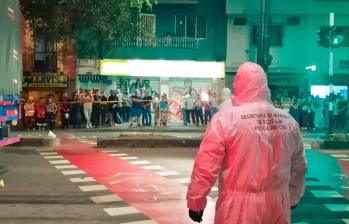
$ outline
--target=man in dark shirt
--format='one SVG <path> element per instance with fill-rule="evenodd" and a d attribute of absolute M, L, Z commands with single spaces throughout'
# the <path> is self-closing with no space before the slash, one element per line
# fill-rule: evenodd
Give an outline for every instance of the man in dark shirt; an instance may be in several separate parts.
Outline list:
<path fill-rule="evenodd" d="M 147 126 L 151 126 L 151 120 L 152 122 L 151 116 L 152 118 L 151 114 L 151 110 L 152 96 L 150 96 L 148 91 L 144 91 L 143 106 L 144 110 L 143 117 L 144 115 L 145 125 Z"/>

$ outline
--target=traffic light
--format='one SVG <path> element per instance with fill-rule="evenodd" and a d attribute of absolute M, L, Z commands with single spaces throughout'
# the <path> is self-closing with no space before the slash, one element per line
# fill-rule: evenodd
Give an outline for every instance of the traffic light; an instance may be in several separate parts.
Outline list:
<path fill-rule="evenodd" d="M 319 38 L 317 42 L 319 45 L 319 46 L 327 48 L 331 47 L 332 48 L 340 47 L 343 41 L 343 36 L 341 35 L 342 29 L 341 27 L 335 26 L 328 27 L 330 26 L 326 27 L 320 27 L 320 29 L 317 33 Z"/>

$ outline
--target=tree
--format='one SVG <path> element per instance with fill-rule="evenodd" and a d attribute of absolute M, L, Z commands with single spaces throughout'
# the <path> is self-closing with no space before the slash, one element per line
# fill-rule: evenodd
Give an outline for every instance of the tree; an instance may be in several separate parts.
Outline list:
<path fill-rule="evenodd" d="M 138 21 L 141 10 L 145 8 L 151 8 L 158 0 L 21 0 L 21 10 L 30 27 L 35 35 L 39 35 L 49 41 L 74 44 L 79 57 L 84 58 L 94 57 L 103 58 L 108 52 L 112 46 L 112 42 L 122 37 L 131 37 L 137 35 L 140 24 Z"/>

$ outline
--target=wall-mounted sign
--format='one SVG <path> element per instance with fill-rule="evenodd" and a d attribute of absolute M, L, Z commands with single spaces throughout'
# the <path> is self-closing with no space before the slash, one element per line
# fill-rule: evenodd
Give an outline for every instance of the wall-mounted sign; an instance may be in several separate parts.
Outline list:
<path fill-rule="evenodd" d="M 159 60 L 127 60 L 107 59 L 100 61 L 100 70 L 101 75 L 122 76 L 145 77 L 172 77 L 195 78 L 225 78 L 225 62 L 214 62 L 192 61 Z"/>
<path fill-rule="evenodd" d="M 38 87 L 42 88 L 49 87 L 49 88 L 53 87 L 66 88 L 68 84 L 67 85 L 68 81 L 67 76 L 63 76 L 59 75 L 61 76 L 24 76 L 23 78 L 23 82 L 22 86 L 25 87 Z"/>

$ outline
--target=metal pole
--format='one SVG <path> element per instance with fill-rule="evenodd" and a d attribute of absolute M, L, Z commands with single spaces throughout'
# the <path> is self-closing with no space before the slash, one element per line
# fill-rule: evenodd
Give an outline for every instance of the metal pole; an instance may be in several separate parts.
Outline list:
<path fill-rule="evenodd" d="M 330 13 L 330 19 L 329 26 L 330 24 L 329 39 L 329 71 L 329 76 L 333 76 L 334 73 L 333 68 L 334 64 L 333 66 L 334 61 L 333 46 L 332 48 L 333 42 L 332 44 L 333 38 L 332 27 L 334 27 L 335 23 L 334 18 L 335 20 L 335 15 L 334 13 Z"/>
<path fill-rule="evenodd" d="M 269 13 L 270 9 L 269 4 L 270 6 L 270 0 L 261 0 L 261 4 L 260 23 L 258 29 L 258 39 L 257 44 L 258 42 L 257 55 L 257 63 L 260 65 L 267 71 L 268 67 L 268 63 L 267 60 L 269 56 L 269 17 L 270 19 Z"/>

